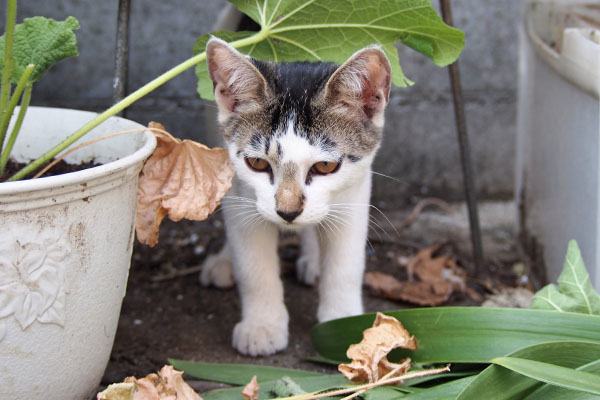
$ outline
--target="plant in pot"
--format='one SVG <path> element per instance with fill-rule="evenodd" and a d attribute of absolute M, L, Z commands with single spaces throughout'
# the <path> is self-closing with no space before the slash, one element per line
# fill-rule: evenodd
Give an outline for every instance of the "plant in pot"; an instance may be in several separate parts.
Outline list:
<path fill-rule="evenodd" d="M 133 239 L 137 181 L 142 162 L 153 151 L 155 139 L 151 134 L 124 135 L 100 142 L 70 155 L 70 162 L 95 160 L 106 164 L 86 170 L 37 180 L 20 181 L 86 134 L 96 136 L 140 125 L 118 126 L 124 120 L 111 117 L 186 69 L 196 65 L 199 94 L 205 98 L 212 98 L 212 85 L 207 74 L 204 47 L 209 35 L 198 38 L 194 56 L 161 75 L 101 114 L 67 112 L 63 114 L 54 109 L 29 108 L 23 119 L 37 66 L 28 68 L 28 59 L 21 68 L 10 69 L 21 55 L 16 46 L 12 52 L 11 35 L 15 17 L 15 0 L 7 0 L 7 33 L 0 43 L 0 50 L 4 50 L 3 78 L 2 125 L 7 124 L 20 98 L 22 105 L 5 132 L 12 132 L 0 141 L 6 147 L 13 140 L 12 159 L 19 161 L 29 161 L 42 151 L 37 145 L 61 142 L 0 184 L 0 224 L 3 236 L 0 255 L 0 398 L 80 399 L 96 387 L 106 363 L 113 340 L 126 280 Z M 447 65 L 456 59 L 464 46 L 463 33 L 445 25 L 427 0 L 395 0 L 383 8 L 378 0 L 350 0 L 345 3 L 347 9 L 339 10 L 335 1 L 296 0 L 284 1 L 253 1 L 231 0 L 233 4 L 261 26 L 258 32 L 213 32 L 233 46 L 258 59 L 282 61 L 325 61 L 342 62 L 358 49 L 377 42 L 392 61 L 393 82 L 400 87 L 411 83 L 402 73 L 394 45 L 398 40 L 431 58 L 439 66 Z M 171 213 L 158 198 L 159 207 L 147 224 L 157 227 L 164 215 Z M 57 35 L 36 33 L 30 39 L 34 42 L 60 36 L 67 43 L 73 32 Z M 15 30 L 15 37 L 36 31 L 26 23 Z M 21 137 L 14 143 L 12 131 L 22 123 Z M 6 88 L 10 79 L 17 85 L 11 97 Z M 167 157 L 172 152 L 168 146 L 154 153 Z M 41 46 L 42 59 L 55 52 Z M 72 29 L 77 27 L 72 19 L 63 22 Z M 40 138 L 26 139 L 35 132 L 44 135 Z M 158 136 L 161 144 L 173 142 Z M 94 148 L 104 149 L 102 153 L 91 153 Z M 96 361 L 89 361 L 97 353 L 102 353 Z M 61 123 L 61 128 L 52 128 L 54 122 Z M 117 307 L 108 305 L 116 299 Z M 66 139 L 64 133 L 73 131 Z"/>
<path fill-rule="evenodd" d="M 66 158 L 69 163 L 93 162 L 103 165 L 62 175 L 0 184 L 0 399 L 86 399 L 99 383 L 110 355 L 126 285 L 132 249 L 138 175 L 144 161 L 152 152 L 156 143 L 153 134 L 141 132 L 136 134 L 119 136 L 87 147 Z M 9 175 L 8 161 L 25 163 L 37 157 L 53 143 L 63 141 L 65 136 L 95 117 L 95 113 L 28 106 L 34 84 L 54 61 L 77 54 L 74 30 L 80 25 L 72 16 L 61 22 L 39 17 L 28 19 L 15 27 L 15 0 L 10 0 L 7 9 L 7 32 L 0 40 L 2 83 L 0 107 L 0 175 Z M 89 134 L 96 137 L 110 132 L 144 127 L 132 121 L 113 117 Z"/>

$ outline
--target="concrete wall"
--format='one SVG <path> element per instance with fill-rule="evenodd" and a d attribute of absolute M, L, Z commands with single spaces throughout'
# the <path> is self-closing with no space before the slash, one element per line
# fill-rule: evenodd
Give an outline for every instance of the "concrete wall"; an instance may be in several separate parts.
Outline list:
<path fill-rule="evenodd" d="M 455 25 L 465 31 L 467 44 L 461 59 L 461 69 L 469 132 L 478 188 L 485 197 L 510 196 L 513 189 L 516 98 L 517 40 L 516 30 L 520 2 L 516 0 L 493 1 L 469 0 L 452 0 Z M 430 60 L 407 48 L 400 48 L 400 58 L 405 74 L 416 83 L 412 88 L 393 90 L 388 110 L 384 145 L 375 166 L 376 171 L 395 177 L 403 182 L 375 177 L 375 194 L 380 200 L 405 201 L 412 194 L 430 194 L 453 198 L 461 198 L 462 180 L 447 70 L 436 67 Z M 82 29 L 77 33 L 81 56 L 56 65 L 34 89 L 33 104 L 78 108 L 101 111 L 110 105 L 116 23 L 117 1 L 29 0 L 19 2 L 18 20 L 36 14 L 62 19 L 71 14 L 79 19 Z M 129 90 L 134 90 L 169 68 L 189 57 L 196 38 L 209 31 L 226 2 L 222 0 L 132 0 Z M 197 80 L 190 69 L 131 107 L 126 116 L 143 123 L 153 120 L 162 122 L 174 135 L 215 143 L 204 134 L 205 110 L 212 105 L 199 99 L 195 89 Z"/>

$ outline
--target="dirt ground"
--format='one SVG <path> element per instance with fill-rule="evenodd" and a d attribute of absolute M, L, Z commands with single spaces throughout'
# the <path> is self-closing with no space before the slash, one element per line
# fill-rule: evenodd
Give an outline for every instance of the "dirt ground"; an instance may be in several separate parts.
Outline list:
<path fill-rule="evenodd" d="M 290 337 L 287 351 L 268 357 L 256 358 L 241 356 L 231 346 L 231 333 L 240 316 L 240 304 L 236 290 L 223 290 L 202 287 L 198 280 L 198 267 L 207 255 L 217 252 L 224 241 L 222 217 L 217 213 L 204 222 L 162 222 L 159 245 L 152 248 L 137 243 L 134 249 L 133 260 L 113 350 L 101 385 L 122 381 L 127 376 L 144 376 L 159 369 L 171 358 L 206 362 L 251 363 L 319 370 L 328 368 L 303 359 L 316 354 L 310 342 L 309 331 L 316 322 L 317 290 L 298 283 L 295 278 L 294 265 L 299 249 L 293 237 L 286 237 L 280 250 L 286 302 L 290 315 Z M 367 271 L 379 271 L 391 273 L 400 278 L 406 275 L 397 261 L 398 257 L 412 255 L 419 249 L 433 243 L 445 242 L 444 252 L 454 254 L 458 264 L 468 269 L 472 267 L 469 250 L 468 228 L 458 210 L 455 217 L 460 223 L 460 228 L 453 228 L 440 213 L 423 217 L 413 226 L 398 233 L 391 226 L 406 217 L 406 213 L 390 214 L 389 220 L 378 218 L 380 226 L 390 226 L 384 231 L 371 233 L 367 253 Z M 511 218 L 495 224 L 493 215 L 490 222 L 483 218 L 483 228 L 487 252 L 486 267 L 490 273 L 487 282 L 497 287 L 515 285 L 518 278 L 514 267 L 520 265 L 520 259 L 515 248 L 510 226 Z M 364 294 L 365 309 L 369 312 L 414 307 L 412 304 L 395 302 L 372 296 L 366 288 Z M 446 305 L 477 305 L 476 301 L 461 292 L 451 296 Z M 470 278 L 469 286 L 483 296 L 488 292 L 482 276 Z M 195 381 L 192 385 L 198 390 L 205 390 L 216 385 Z M 505 211 L 498 212 L 504 218 Z"/>

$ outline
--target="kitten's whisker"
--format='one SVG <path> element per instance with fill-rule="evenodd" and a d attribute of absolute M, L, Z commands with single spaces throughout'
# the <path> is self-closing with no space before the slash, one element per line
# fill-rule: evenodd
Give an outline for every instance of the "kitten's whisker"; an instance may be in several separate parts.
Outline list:
<path fill-rule="evenodd" d="M 375 171 L 371 171 L 372 174 L 387 178 L 392 180 L 403 184 L 408 186 L 410 184 L 406 181 L 404 181 L 398 178 L 394 177 L 381 173 Z"/>
<path fill-rule="evenodd" d="M 379 213 L 387 222 L 392 228 L 394 232 L 397 236 L 400 236 L 400 233 L 391 221 L 380 209 L 375 206 L 371 204 L 357 203 L 342 203 L 338 204 L 331 204 L 330 206 L 340 207 L 344 207 L 349 208 L 347 207 L 362 206 L 367 206 L 373 209 Z"/>

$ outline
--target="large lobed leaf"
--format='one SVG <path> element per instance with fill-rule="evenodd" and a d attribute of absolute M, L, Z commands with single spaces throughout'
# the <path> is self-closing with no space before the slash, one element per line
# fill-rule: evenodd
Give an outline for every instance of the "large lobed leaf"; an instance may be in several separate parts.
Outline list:
<path fill-rule="evenodd" d="M 356 51 L 366 46 L 378 43 L 391 61 L 394 85 L 402 87 L 412 83 L 403 75 L 394 44 L 400 40 L 406 45 L 428 56 L 439 66 L 445 66 L 455 61 L 464 47 L 464 33 L 443 23 L 428 0 L 261 0 L 230 0 L 238 9 L 246 14 L 261 26 L 261 31 L 255 34 L 256 40 L 247 41 L 245 45 L 238 47 L 241 52 L 260 60 L 287 61 L 326 61 L 342 63 Z M 206 68 L 206 61 L 198 65 L 196 72 L 200 81 L 199 92 L 203 98 L 213 99 L 212 90 Z M 253 33 L 243 32 L 233 35 L 215 31 L 214 35 L 229 41 L 249 37 Z M 199 38 L 194 54 L 203 52 L 208 35 Z"/>
<path fill-rule="evenodd" d="M 56 62 L 69 57 L 78 55 L 76 37 L 73 31 L 79 28 L 79 21 L 74 17 L 70 16 L 65 21 L 58 21 L 48 18 L 40 17 L 26 18 L 22 23 L 15 26 L 13 54 L 14 61 L 12 73 L 12 81 L 16 84 L 29 63 L 36 66 L 29 80 L 34 82 L 39 80 L 45 72 Z M 0 71 L 3 70 L 4 61 L 5 38 L 3 34 L 0 38 Z"/>
<path fill-rule="evenodd" d="M 575 312 L 596 315 L 600 315 L 600 296 L 593 288 L 590 279 L 583 262 L 580 251 L 576 241 L 570 240 L 563 270 L 558 280 L 558 285 L 552 284 L 548 285 L 536 293 L 532 301 L 531 308 L 536 309 L 544 309 L 553 310 L 561 312 Z"/>

